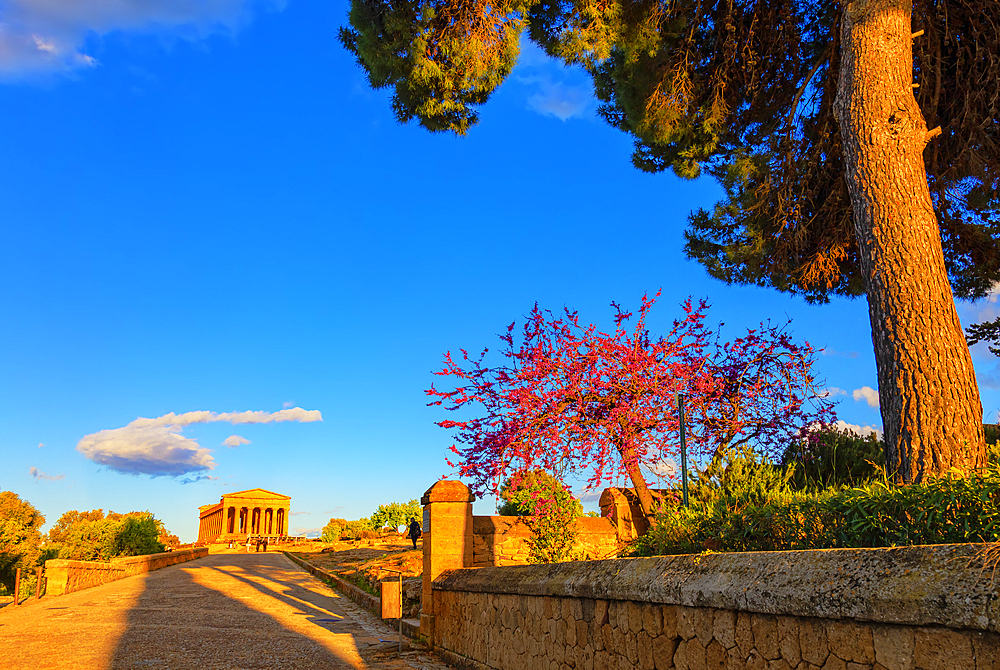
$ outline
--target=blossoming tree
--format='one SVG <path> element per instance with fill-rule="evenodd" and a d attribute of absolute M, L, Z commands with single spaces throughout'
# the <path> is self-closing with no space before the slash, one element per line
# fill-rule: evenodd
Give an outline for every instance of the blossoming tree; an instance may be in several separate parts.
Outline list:
<path fill-rule="evenodd" d="M 458 462 L 447 461 L 471 482 L 473 491 L 497 494 L 504 479 L 514 473 L 539 468 L 561 476 L 585 477 L 590 488 L 629 476 L 646 516 L 654 512 L 654 501 L 643 472 L 679 454 L 678 393 L 684 393 L 688 442 L 693 456 L 707 458 L 744 443 L 766 452 L 776 451 L 809 424 L 834 420 L 832 405 L 817 389 L 812 370 L 815 354 L 809 343 L 794 343 L 786 326 L 763 325 L 728 343 L 706 326 L 707 301 L 682 303 L 683 314 L 664 337 L 652 337 L 646 325 L 648 315 L 660 293 L 643 297 L 637 315 L 612 302 L 615 328 L 609 333 L 581 323 L 578 313 L 566 309 L 560 316 L 534 305 L 517 338 L 515 322 L 501 335 L 503 363 L 491 367 L 486 363 L 487 349 L 477 358 L 460 349 L 460 358 L 446 353 L 443 369 L 434 374 L 450 381 L 449 391 L 432 386 L 426 392 L 436 404 L 471 418 L 441 420 L 437 425 L 456 432 L 456 444 L 450 447 Z"/>

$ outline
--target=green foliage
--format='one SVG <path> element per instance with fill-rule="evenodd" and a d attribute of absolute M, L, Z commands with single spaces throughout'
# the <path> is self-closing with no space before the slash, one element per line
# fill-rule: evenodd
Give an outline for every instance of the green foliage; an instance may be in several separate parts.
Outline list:
<path fill-rule="evenodd" d="M 50 531 L 50 544 L 59 548 L 59 558 L 78 560 L 107 561 L 117 557 L 143 555 L 162 552 L 166 549 L 160 540 L 161 532 L 166 534 L 162 524 L 149 512 L 132 512 L 125 514 L 110 512 L 106 517 L 101 509 L 81 513 L 73 510 L 64 514 Z"/>
<path fill-rule="evenodd" d="M 707 549 L 726 551 L 755 551 L 855 547 L 883 547 L 904 545 L 1000 541 L 1000 469 L 994 464 L 967 477 L 951 476 L 931 478 L 922 483 L 899 486 L 888 483 L 884 477 L 852 488 L 832 487 L 817 491 L 794 490 L 792 468 L 784 469 L 748 455 L 736 455 L 718 480 L 703 483 L 690 508 L 677 507 L 664 510 L 648 533 L 635 543 L 632 551 L 638 555 L 695 553 Z"/>
<path fill-rule="evenodd" d="M 582 506 L 563 483 L 542 469 L 515 474 L 502 487 L 500 496 L 503 501 L 499 511 L 503 515 L 524 516 L 531 532 L 529 561 L 533 563 L 550 563 L 570 560 L 576 537 L 575 519 L 582 515 Z"/>
<path fill-rule="evenodd" d="M 399 526 L 409 525 L 411 518 L 421 519 L 422 509 L 418 500 L 413 499 L 406 503 L 400 503 L 396 502 L 380 505 L 377 509 L 369 518 L 371 526 L 375 531 L 388 527 L 397 530 Z"/>
<path fill-rule="evenodd" d="M 348 521 L 342 530 L 341 537 L 350 540 L 374 539 L 379 536 L 372 526 L 370 520 L 364 518 L 358 520 Z"/>
<path fill-rule="evenodd" d="M 392 106 L 399 122 L 406 122 L 416 118 L 430 131 L 449 131 L 463 135 L 479 118 L 473 107 L 484 103 L 511 71 L 516 61 L 528 3 L 524 0 L 502 0 L 498 2 L 453 4 L 446 2 L 411 0 L 352 0 L 349 17 L 352 28 L 340 28 L 339 39 L 365 69 L 372 88 L 394 88 Z"/>
<path fill-rule="evenodd" d="M 873 434 L 862 437 L 850 431 L 832 429 L 813 432 L 808 438 L 791 443 L 787 446 L 781 460 L 783 466 L 794 466 L 793 481 L 797 488 L 824 488 L 834 486 L 855 486 L 871 480 L 877 476 L 879 468 L 884 467 L 884 444 Z"/>
<path fill-rule="evenodd" d="M 10 491 L 1 491 L 0 496 L 0 583 L 8 592 L 12 592 L 17 568 L 22 569 L 22 580 L 27 577 L 26 573 L 32 572 L 41 558 L 40 544 L 41 540 L 40 526 L 44 523 L 44 517 L 29 503 Z"/>
<path fill-rule="evenodd" d="M 325 542 L 333 542 L 340 539 L 345 527 L 348 523 L 345 519 L 335 518 L 331 518 L 326 526 L 322 530 L 321 537 L 320 539 Z"/>

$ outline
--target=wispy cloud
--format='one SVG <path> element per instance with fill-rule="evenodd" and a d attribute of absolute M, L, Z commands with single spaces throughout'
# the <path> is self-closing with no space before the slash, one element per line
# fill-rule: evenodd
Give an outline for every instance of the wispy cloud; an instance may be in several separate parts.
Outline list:
<path fill-rule="evenodd" d="M 530 92 L 526 100 L 528 108 L 544 116 L 553 116 L 563 121 L 589 116 L 596 105 L 592 84 L 588 75 L 579 68 L 567 67 L 546 55 L 543 50 L 532 43 L 523 40 L 518 65 L 512 75 L 513 80 L 525 86 Z"/>
<path fill-rule="evenodd" d="M 209 449 L 201 447 L 196 440 L 180 435 L 184 427 L 196 423 L 225 422 L 236 424 L 261 424 L 292 421 L 303 422 L 323 421 L 319 410 L 306 410 L 296 407 L 271 413 L 259 411 L 221 413 L 198 411 L 179 414 L 171 413 L 155 418 L 139 418 L 121 428 L 103 430 L 86 436 L 78 442 L 76 449 L 87 458 L 114 471 L 126 474 L 175 477 L 212 470 L 216 465 Z"/>
<path fill-rule="evenodd" d="M 828 387 L 818 391 L 816 395 L 821 398 L 835 397 L 841 395 L 847 396 L 847 391 L 841 388 L 837 387 Z"/>
<path fill-rule="evenodd" d="M 50 475 L 39 470 L 35 467 L 30 467 L 28 474 L 37 480 L 59 481 L 65 478 L 65 474 L 54 475 Z"/>
<path fill-rule="evenodd" d="M 179 483 L 184 484 L 188 484 L 195 483 L 199 481 L 215 481 L 219 479 L 219 477 L 217 477 L 206 475 L 199 475 L 192 477 L 185 477 L 179 480 Z"/>
<path fill-rule="evenodd" d="M 879 407 L 879 399 L 878 392 L 874 389 L 868 386 L 865 386 L 858 389 L 853 390 L 852 396 L 855 401 L 859 401 L 864 400 L 870 407 L 877 408 Z"/>
<path fill-rule="evenodd" d="M 315 536 L 319 536 L 322 531 L 322 527 L 309 528 L 297 527 L 292 529 L 292 533 L 295 535 Z"/>
<path fill-rule="evenodd" d="M 94 39 L 116 32 L 137 35 L 153 35 L 175 39 L 198 40 L 213 34 L 233 34 L 250 22 L 255 14 L 262 10 L 281 10 L 285 0 L 6 0 L 0 7 L 0 78 L 14 79 L 61 72 L 65 73 L 100 65 L 96 58 L 86 53 L 86 45 Z"/>
<path fill-rule="evenodd" d="M 222 444 L 228 447 L 233 448 L 243 445 L 252 443 L 250 440 L 238 435 L 231 435 L 224 440 Z"/>
<path fill-rule="evenodd" d="M 836 356 L 849 358 L 854 359 L 858 357 L 859 353 L 858 351 L 851 351 L 845 352 L 830 348 L 826 348 L 819 350 L 823 356 Z"/>
<path fill-rule="evenodd" d="M 43 448 L 45 446 L 44 443 L 40 442 L 39 443 L 37 447 L 38 448 Z"/>

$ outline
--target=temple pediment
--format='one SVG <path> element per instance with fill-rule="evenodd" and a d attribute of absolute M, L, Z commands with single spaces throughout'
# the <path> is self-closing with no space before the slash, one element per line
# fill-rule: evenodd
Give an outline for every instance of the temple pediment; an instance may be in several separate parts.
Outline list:
<path fill-rule="evenodd" d="M 224 494 L 223 498 L 233 498 L 237 497 L 261 499 L 290 500 L 290 496 L 284 495 L 263 489 L 259 488 L 256 488 L 232 493 Z"/>

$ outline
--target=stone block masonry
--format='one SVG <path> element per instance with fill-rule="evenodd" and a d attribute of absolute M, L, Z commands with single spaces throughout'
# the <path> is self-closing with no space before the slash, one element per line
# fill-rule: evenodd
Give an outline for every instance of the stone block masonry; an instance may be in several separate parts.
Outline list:
<path fill-rule="evenodd" d="M 45 562 L 45 595 L 56 596 L 66 594 L 180 563 L 207 556 L 209 552 L 207 547 L 192 548 L 141 556 L 118 558 L 108 562 L 81 561 L 62 559 L 52 559 Z"/>
<path fill-rule="evenodd" d="M 697 555 L 451 570 L 433 581 L 434 646 L 449 662 L 464 668 L 507 670 L 603 670 L 608 669 L 675 670 L 1000 670 L 1000 600 L 989 568 L 984 571 L 980 545 L 944 545 L 905 548 Z"/>

